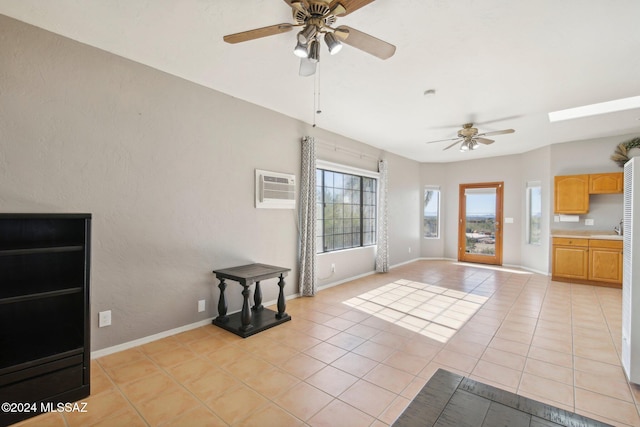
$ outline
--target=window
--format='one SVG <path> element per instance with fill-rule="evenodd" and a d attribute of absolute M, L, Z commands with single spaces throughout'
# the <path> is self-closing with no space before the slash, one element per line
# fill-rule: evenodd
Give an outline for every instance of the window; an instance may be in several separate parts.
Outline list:
<path fill-rule="evenodd" d="M 372 176 L 359 175 L 356 170 L 350 173 L 323 168 L 316 168 L 316 181 L 317 225 L 316 229 L 317 247 L 317 252 L 321 253 L 357 247 L 375 245 L 376 241 L 377 195 L 377 179 Z"/>
<path fill-rule="evenodd" d="M 440 195 L 439 187 L 426 186 L 424 192 L 423 220 L 424 238 L 432 238 L 436 239 L 439 238 Z"/>
<path fill-rule="evenodd" d="M 542 199 L 541 194 L 541 183 L 538 181 L 533 181 L 531 182 L 527 182 L 526 191 L 526 224 L 527 242 L 528 244 L 539 245 L 541 244 L 541 203 Z"/>

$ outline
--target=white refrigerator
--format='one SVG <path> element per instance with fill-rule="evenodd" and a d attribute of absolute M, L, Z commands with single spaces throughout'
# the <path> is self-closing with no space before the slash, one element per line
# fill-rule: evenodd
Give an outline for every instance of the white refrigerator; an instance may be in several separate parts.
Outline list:
<path fill-rule="evenodd" d="M 633 383 L 640 384 L 640 162 L 637 167 L 640 157 L 634 157 L 624 165 L 624 209 L 623 232 L 623 277 L 622 300 L 622 365 L 628 380 Z M 633 218 L 638 216 L 638 221 Z"/>

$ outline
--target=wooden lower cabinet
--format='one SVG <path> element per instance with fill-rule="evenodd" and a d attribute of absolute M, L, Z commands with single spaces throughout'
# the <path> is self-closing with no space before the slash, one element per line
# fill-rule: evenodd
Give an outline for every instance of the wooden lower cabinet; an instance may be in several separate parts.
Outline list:
<path fill-rule="evenodd" d="M 623 241 L 595 240 L 590 240 L 589 255 L 589 280 L 618 284 L 622 284 L 622 265 L 623 261 L 622 252 Z"/>
<path fill-rule="evenodd" d="M 552 253 L 552 280 L 620 287 L 622 283 L 622 240 L 607 240 L 580 238 L 559 238 L 553 238 Z"/>
<path fill-rule="evenodd" d="M 555 279 L 577 279 L 588 280 L 589 267 L 588 269 L 589 256 L 588 239 L 583 239 L 553 238 L 553 245 L 552 277 Z"/>

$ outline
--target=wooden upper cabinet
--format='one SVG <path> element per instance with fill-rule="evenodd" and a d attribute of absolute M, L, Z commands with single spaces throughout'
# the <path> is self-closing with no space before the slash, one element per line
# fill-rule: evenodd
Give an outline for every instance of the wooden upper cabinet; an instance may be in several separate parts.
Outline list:
<path fill-rule="evenodd" d="M 611 173 L 589 174 L 589 194 L 598 194 L 623 193 L 623 172 Z"/>
<path fill-rule="evenodd" d="M 554 176 L 554 212 L 560 214 L 581 214 L 589 212 L 589 174 L 581 175 Z"/>

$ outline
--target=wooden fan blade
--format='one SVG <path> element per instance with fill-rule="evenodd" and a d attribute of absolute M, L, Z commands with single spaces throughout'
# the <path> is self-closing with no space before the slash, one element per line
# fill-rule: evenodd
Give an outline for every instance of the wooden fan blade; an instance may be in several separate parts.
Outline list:
<path fill-rule="evenodd" d="M 345 12 L 340 12 L 340 8 L 336 9 L 336 16 L 345 16 L 373 2 L 375 0 L 332 0 L 329 7 L 332 10 L 338 6 L 338 4 L 341 4 Z"/>
<path fill-rule="evenodd" d="M 513 129 L 504 129 L 506 130 L 495 131 L 482 133 L 477 135 L 478 136 L 488 136 L 497 135 L 514 133 L 516 131 Z"/>
<path fill-rule="evenodd" d="M 487 145 L 491 144 L 495 141 L 490 139 L 479 137 L 472 138 L 480 143 Z"/>
<path fill-rule="evenodd" d="M 283 23 L 284 24 L 279 24 L 241 32 L 224 36 L 223 39 L 225 42 L 234 44 L 274 35 L 284 33 L 289 31 L 293 28 L 293 24 Z"/>
<path fill-rule="evenodd" d="M 461 138 L 459 137 L 454 137 L 456 138 L 451 138 L 438 140 L 430 141 L 426 142 L 426 144 L 436 143 L 440 142 L 449 141 L 457 140 L 461 140 Z"/>
<path fill-rule="evenodd" d="M 479 122 L 476 119 L 476 114 L 470 114 L 467 119 L 465 123 L 473 123 L 473 126 L 477 127 L 493 123 L 498 122 L 516 119 L 522 117 L 522 115 L 517 115 L 507 116 Z M 446 129 L 459 127 L 461 125 L 458 123 L 453 123 L 448 125 L 436 126 L 429 127 L 429 129 Z"/>
<path fill-rule="evenodd" d="M 479 122 L 477 122 L 473 121 L 475 126 L 480 126 L 493 123 L 498 122 L 516 119 L 522 117 L 522 115 L 513 115 L 511 116 L 507 116 L 485 121 Z"/>
<path fill-rule="evenodd" d="M 451 148 L 456 145 L 460 142 L 464 140 L 465 139 L 459 139 L 453 143 L 442 150 L 444 151 Z"/>
<path fill-rule="evenodd" d="M 336 28 L 335 35 L 344 43 L 359 49 L 381 59 L 387 59 L 394 55 L 396 48 L 395 46 L 391 44 L 367 34 L 347 26 L 341 26 Z"/>
<path fill-rule="evenodd" d="M 300 62 L 299 75 L 305 77 L 314 75 L 316 71 L 317 63 L 317 62 L 312 61 L 307 58 L 301 58 Z"/>

